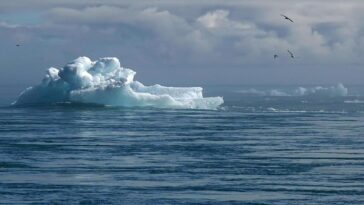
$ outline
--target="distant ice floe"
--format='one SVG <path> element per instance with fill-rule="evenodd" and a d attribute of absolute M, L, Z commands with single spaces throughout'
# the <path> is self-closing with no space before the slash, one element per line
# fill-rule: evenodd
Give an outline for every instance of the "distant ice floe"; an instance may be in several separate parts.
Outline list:
<path fill-rule="evenodd" d="M 26 89 L 12 105 L 35 104 L 60 103 L 65 102 L 90 103 L 105 105 L 132 107 L 178 108 L 185 109 L 217 109 L 223 102 L 223 97 L 209 97 L 205 98 L 202 93 L 203 89 L 200 87 L 167 87 L 159 85 L 146 86 L 139 82 L 133 80 L 136 72 L 130 69 L 121 67 L 119 60 L 113 57 L 102 58 L 96 61 L 92 61 L 87 57 L 79 57 L 66 65 L 60 69 L 51 67 L 47 71 L 45 76 L 40 84 Z"/>
<path fill-rule="evenodd" d="M 364 101 L 362 100 L 354 99 L 356 100 L 345 100 L 344 103 L 351 104 L 364 104 Z"/>
<path fill-rule="evenodd" d="M 238 91 L 238 92 L 246 95 L 265 96 L 313 96 L 334 97 L 340 97 L 347 96 L 348 94 L 348 90 L 344 85 L 340 83 L 335 86 L 327 87 L 318 86 L 310 88 L 300 87 L 297 88 L 292 91 L 285 91 L 277 89 L 265 90 L 258 90 L 253 88 L 245 90 Z"/>
<path fill-rule="evenodd" d="M 347 96 L 348 94 L 348 90 L 342 83 L 338 84 L 339 85 L 328 87 L 324 87 L 318 86 L 313 88 L 309 88 L 299 87 L 299 88 L 295 90 L 295 95 L 302 96 L 310 95 L 321 96 L 340 97 Z"/>
<path fill-rule="evenodd" d="M 264 96 L 291 96 L 288 93 L 280 90 L 275 89 L 267 90 L 258 90 L 254 88 L 251 88 L 246 90 L 241 90 L 237 92 L 247 95 Z"/>

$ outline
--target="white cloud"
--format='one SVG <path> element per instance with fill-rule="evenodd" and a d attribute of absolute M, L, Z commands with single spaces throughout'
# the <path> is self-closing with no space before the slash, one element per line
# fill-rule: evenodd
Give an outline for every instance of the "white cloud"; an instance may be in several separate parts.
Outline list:
<path fill-rule="evenodd" d="M 236 21 L 229 19 L 229 11 L 225 10 L 214 10 L 216 11 L 211 11 L 197 18 L 197 22 L 201 24 L 201 25 L 209 30 L 213 33 L 230 36 L 228 35 L 241 35 L 248 31 L 251 31 L 255 29 L 253 24 L 250 24 Z"/>
<path fill-rule="evenodd" d="M 294 50 L 302 58 L 308 58 L 322 62 L 333 62 L 326 60 L 332 58 L 343 49 L 352 53 L 356 45 L 351 43 L 349 39 L 354 37 L 359 38 L 358 34 L 360 25 L 345 24 L 345 15 L 354 9 L 354 4 L 348 3 L 339 8 L 328 4 L 310 2 L 295 4 L 288 4 L 282 11 L 278 11 L 278 6 L 282 6 L 286 1 L 279 2 L 274 5 L 259 2 L 255 3 L 236 4 L 251 7 L 251 15 L 240 18 L 236 8 L 209 10 L 197 16 L 191 21 L 192 17 L 174 14 L 173 9 L 166 9 L 155 7 L 119 7 L 103 5 L 80 8 L 53 8 L 48 13 L 50 24 L 80 24 L 92 27 L 92 29 L 104 29 L 108 24 L 117 28 L 128 26 L 145 31 L 142 35 L 152 36 L 155 45 L 161 45 L 155 48 L 155 52 L 174 60 L 178 61 L 179 56 L 192 52 L 191 59 L 202 61 L 211 57 L 224 56 L 223 64 L 230 62 L 240 63 L 257 61 L 261 64 L 261 55 L 266 55 L 279 51 L 284 52 L 288 49 Z M 338 27 L 331 33 L 324 33 L 321 26 L 330 23 Z M 295 21 L 294 25 L 285 21 L 279 14 L 288 13 Z M 354 55 L 349 55 L 345 58 L 341 57 L 337 59 L 348 61 L 352 60 Z M 219 61 L 219 58 L 214 58 L 214 61 Z M 268 5 L 273 7 L 268 9 Z M 284 35 L 279 34 L 284 31 Z"/>
<path fill-rule="evenodd" d="M 364 2 L 352 0 L 343 2 L 338 0 L 328 1 L 313 1 L 279 0 L 274 2 L 261 0 L 255 1 L 205 1 L 197 2 L 189 1 L 185 4 L 175 1 L 139 1 L 135 3 L 128 1 L 106 0 L 101 4 L 97 1 L 66 1 L 56 0 L 48 3 L 38 0 L 30 0 L 27 4 L 30 9 L 36 7 L 43 14 L 41 24 L 24 26 L 15 24 L 0 20 L 0 29 L 8 31 L 2 34 L 12 38 L 10 34 L 14 32 L 31 43 L 44 45 L 44 50 L 50 46 L 60 46 L 53 50 L 66 55 L 83 55 L 84 51 L 88 55 L 116 55 L 130 63 L 135 62 L 138 66 L 143 65 L 157 67 L 166 67 L 184 65 L 189 68 L 191 73 L 200 67 L 239 67 L 243 69 L 248 67 L 270 66 L 272 62 L 272 56 L 276 53 L 280 55 L 274 66 L 284 67 L 308 65 L 317 65 L 329 69 L 336 66 L 362 62 L 364 55 L 364 40 L 363 36 L 364 24 L 361 20 L 364 16 Z M 2 3 L 2 9 L 7 8 L 7 12 L 18 11 L 25 8 L 18 0 Z M 287 49 L 292 50 L 299 58 L 291 62 L 287 53 Z M 290 23 L 281 17 L 282 12 L 294 19 L 295 23 Z M 59 62 L 76 56 L 64 56 Z"/>

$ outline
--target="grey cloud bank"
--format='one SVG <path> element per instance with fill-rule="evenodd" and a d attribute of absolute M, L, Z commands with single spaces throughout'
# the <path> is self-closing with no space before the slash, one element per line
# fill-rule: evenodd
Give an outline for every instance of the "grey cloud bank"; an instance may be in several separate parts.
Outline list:
<path fill-rule="evenodd" d="M 358 1 L 253 1 L 228 1 L 223 3 L 216 1 L 203 1 L 197 4 L 190 0 L 183 4 L 177 1 L 53 1 L 49 3 L 34 0 L 26 1 L 1 1 L 0 29 L 1 49 L 0 58 L 1 82 L 6 83 L 20 82 L 35 83 L 45 70 L 52 65 L 61 65 L 68 60 L 85 55 L 95 59 L 104 56 L 118 56 L 123 64 L 136 70 L 141 81 L 149 83 L 189 84 L 329 84 L 342 82 L 346 84 L 361 84 L 364 75 L 363 66 L 364 23 L 362 23 L 364 2 Z M 287 14 L 295 20 L 294 24 L 285 21 L 279 14 Z M 287 54 L 287 48 L 293 51 L 299 57 L 292 61 Z M 281 56 L 276 60 L 272 60 L 275 53 Z M 18 43 L 23 45 L 19 48 L 14 47 Z"/>

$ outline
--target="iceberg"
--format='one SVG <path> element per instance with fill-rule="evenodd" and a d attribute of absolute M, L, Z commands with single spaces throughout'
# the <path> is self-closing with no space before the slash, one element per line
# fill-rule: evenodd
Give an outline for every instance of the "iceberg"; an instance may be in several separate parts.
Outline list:
<path fill-rule="evenodd" d="M 158 85 L 146 86 L 139 82 L 133 80 L 136 72 L 130 69 L 121 67 L 119 59 L 112 57 L 101 58 L 95 61 L 91 61 L 88 57 L 80 57 L 70 62 L 60 69 L 52 67 L 48 69 L 45 76 L 40 84 L 30 87 L 23 91 L 13 105 L 40 104 L 46 104 L 70 102 L 81 103 L 87 103 L 116 106 L 131 107 L 149 107 L 162 108 L 185 109 L 217 109 L 224 102 L 222 97 L 203 97 L 203 89 L 200 87 L 169 87 Z"/>
<path fill-rule="evenodd" d="M 318 86 L 310 88 L 300 87 L 297 88 L 293 90 L 289 90 L 289 89 L 284 91 L 276 89 L 264 90 L 258 90 L 253 88 L 245 90 L 240 90 L 236 92 L 246 95 L 259 96 L 286 97 L 293 96 L 298 97 L 296 96 L 321 97 L 343 97 L 348 96 L 349 92 L 347 88 L 341 83 L 337 84 L 338 85 L 328 87 Z"/>
<path fill-rule="evenodd" d="M 318 96 L 337 97 L 344 97 L 348 95 L 348 89 L 341 83 L 340 83 L 335 86 L 327 87 L 318 86 L 313 88 L 308 88 L 300 87 L 295 90 L 295 95 L 300 96 Z"/>

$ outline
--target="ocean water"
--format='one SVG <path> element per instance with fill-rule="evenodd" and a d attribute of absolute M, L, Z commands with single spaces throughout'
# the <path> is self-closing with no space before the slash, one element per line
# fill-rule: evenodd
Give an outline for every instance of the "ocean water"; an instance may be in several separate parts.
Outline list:
<path fill-rule="evenodd" d="M 359 86 L 348 87 L 350 93 L 346 96 L 314 95 L 308 96 L 270 95 L 269 88 L 253 88 L 264 92 L 244 92 L 250 88 L 235 86 L 223 86 L 209 87 L 205 89 L 208 96 L 224 96 L 225 104 L 219 110 L 183 110 L 143 108 L 127 108 L 73 104 L 60 104 L 43 106 L 13 107 L 8 106 L 21 89 L 1 86 L 0 104 L 0 204 L 220 204 L 364 204 L 364 88 Z M 279 88 L 289 94 L 294 88 Z"/>

